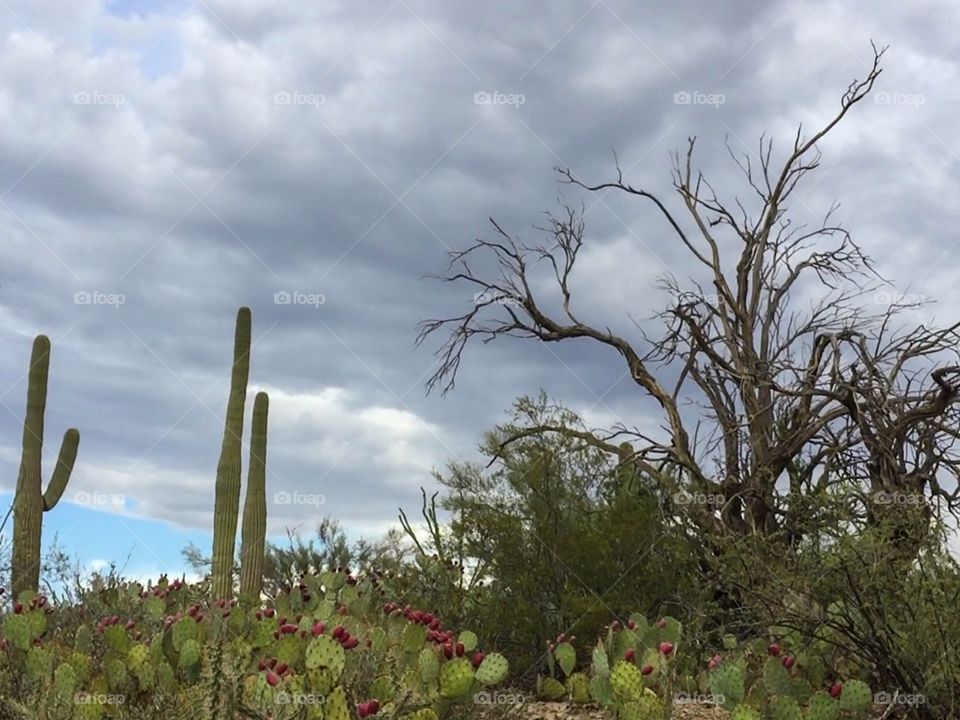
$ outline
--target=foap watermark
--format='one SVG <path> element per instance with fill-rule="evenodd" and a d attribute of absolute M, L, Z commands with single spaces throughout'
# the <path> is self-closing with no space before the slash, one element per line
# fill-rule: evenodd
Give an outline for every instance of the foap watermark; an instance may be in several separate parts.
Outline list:
<path fill-rule="evenodd" d="M 73 98 L 74 104 L 79 105 L 93 105 L 118 107 L 126 103 L 126 99 L 124 95 L 119 93 L 110 93 L 98 91 L 79 91 L 74 93 Z"/>
<path fill-rule="evenodd" d="M 74 293 L 73 300 L 74 304 L 81 305 L 111 306 L 117 309 L 126 302 L 125 295 L 121 293 L 109 293 L 98 291 L 79 291 Z"/>
<path fill-rule="evenodd" d="M 311 706 L 318 705 L 322 705 L 326 699 L 323 694 L 280 691 L 274 694 L 274 703 L 280 705 Z"/>
<path fill-rule="evenodd" d="M 697 492 L 692 492 L 684 490 L 676 493 L 672 496 L 674 503 L 681 506 L 690 506 L 695 505 L 716 507 L 720 507 L 724 505 L 726 501 L 725 497 L 720 494 L 713 494 Z"/>
<path fill-rule="evenodd" d="M 674 696 L 674 703 L 678 705 L 689 704 L 702 705 L 706 704 L 718 706 L 722 706 L 726 702 L 724 694 L 716 694 L 692 693 L 681 691 Z"/>
<path fill-rule="evenodd" d="M 474 105 L 507 105 L 517 108 L 525 103 L 525 95 L 518 93 L 507 93 L 499 91 L 479 91 L 474 93 L 473 98 Z"/>
<path fill-rule="evenodd" d="M 297 492 L 277 491 L 273 497 L 273 502 L 278 505 L 303 505 L 317 507 L 325 504 L 325 495 L 321 494 L 312 494 Z"/>
<path fill-rule="evenodd" d="M 80 705 L 124 705 L 126 700 L 125 695 L 121 694 L 93 693 L 81 691 L 74 694 L 73 699 L 74 703 Z"/>
<path fill-rule="evenodd" d="M 295 90 L 293 91 L 281 91 L 273 94 L 273 101 L 275 105 L 294 106 L 309 106 L 318 107 L 325 104 L 325 95 L 318 93 L 308 93 Z"/>
<path fill-rule="evenodd" d="M 884 691 L 880 691 L 874 695 L 874 703 L 878 705 L 895 705 L 911 707 L 915 707 L 926 703 L 926 697 L 922 694 L 905 694 L 897 692 L 892 693 Z"/>
<path fill-rule="evenodd" d="M 126 502 L 125 495 L 121 494 L 116 494 L 96 492 L 91 493 L 80 491 L 74 494 L 73 500 L 75 504 L 89 506 L 107 506 L 119 508 L 125 507 Z"/>
<path fill-rule="evenodd" d="M 874 296 L 875 303 L 882 305 L 913 306 L 923 304 L 928 302 L 928 297 L 922 294 L 908 293 L 902 293 L 884 290 L 877 292 Z"/>
<path fill-rule="evenodd" d="M 521 305 L 520 301 L 516 298 L 508 294 L 492 289 L 488 289 L 476 292 L 473 297 L 473 303 L 476 305 L 484 305 L 495 304 L 519 306 Z"/>
<path fill-rule="evenodd" d="M 923 494 L 917 494 L 905 493 L 897 491 L 890 492 L 884 491 L 878 491 L 872 495 L 873 501 L 878 505 L 917 506 L 921 506 L 926 503 L 926 499 Z"/>
<path fill-rule="evenodd" d="M 527 703 L 526 696 L 521 693 L 496 691 L 478 691 L 473 696 L 473 703 L 481 705 L 518 705 Z"/>
<path fill-rule="evenodd" d="M 873 98 L 875 104 L 882 105 L 894 105 L 919 107 L 925 103 L 925 96 L 921 94 L 884 91 L 879 91 L 874 94 Z"/>
<path fill-rule="evenodd" d="M 325 295 L 318 293 L 309 293 L 297 291 L 277 291 L 273 297 L 275 305 L 285 305 L 312 306 L 316 308 L 324 304 L 326 300 Z"/>
<path fill-rule="evenodd" d="M 708 105 L 717 108 L 725 103 L 725 95 L 720 93 L 706 93 L 698 91 L 679 91 L 673 95 L 674 104 L 679 105 Z"/>

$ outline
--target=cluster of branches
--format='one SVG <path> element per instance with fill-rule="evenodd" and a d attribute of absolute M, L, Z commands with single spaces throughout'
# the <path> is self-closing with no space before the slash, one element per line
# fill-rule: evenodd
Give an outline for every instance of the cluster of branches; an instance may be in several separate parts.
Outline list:
<path fill-rule="evenodd" d="M 586 338 L 621 357 L 634 383 L 660 407 L 665 433 L 660 438 L 621 426 L 606 432 L 584 433 L 582 439 L 615 454 L 661 484 L 668 494 L 680 490 L 721 495 L 726 501 L 721 508 L 688 507 L 696 527 L 703 531 L 778 535 L 794 542 L 803 538 L 802 498 L 830 492 L 839 484 L 861 492 L 861 522 L 874 522 L 894 506 L 883 499 L 922 495 L 918 511 L 926 517 L 957 509 L 960 456 L 957 452 L 960 322 L 941 329 L 900 322 L 916 303 L 895 303 L 880 307 L 868 297 L 886 284 L 863 250 L 832 217 L 836 205 L 815 226 L 797 225 L 787 216 L 788 204 L 799 183 L 820 165 L 819 143 L 874 88 L 884 50 L 873 47 L 873 63 L 864 79 L 850 83 L 834 116 L 808 139 L 799 128 L 783 165 L 773 162 L 773 141 L 761 136 L 758 158 L 732 156 L 760 207 L 750 213 L 739 199 L 725 203 L 693 163 L 695 139 L 673 157 L 673 185 L 687 218 L 683 221 L 658 195 L 628 183 L 617 161 L 615 180 L 598 184 L 583 183 L 569 168 L 557 168 L 561 181 L 593 193 L 616 191 L 649 203 L 709 281 L 684 288 L 673 277 L 662 281 L 671 301 L 660 317 L 666 332 L 652 340 L 641 329 L 642 347 L 605 326 L 586 322 L 574 307 L 570 281 L 585 239 L 583 215 L 569 208 L 548 218 L 544 244 L 526 246 L 491 219 L 495 234 L 453 254 L 443 280 L 470 285 L 478 301 L 464 314 L 422 322 L 417 343 L 442 330 L 450 333 L 438 351 L 439 363 L 427 390 L 453 388 L 465 349 L 474 338 L 485 343 L 507 335 L 550 343 Z M 542 293 L 531 277 L 535 269 L 547 267 L 559 296 Z M 811 307 L 800 308 L 796 298 L 812 282 L 821 296 Z M 493 259 L 498 270 L 493 274 L 473 270 Z M 535 426 L 519 435 L 561 430 Z M 691 401 L 699 407 L 693 418 L 683 407 Z"/>

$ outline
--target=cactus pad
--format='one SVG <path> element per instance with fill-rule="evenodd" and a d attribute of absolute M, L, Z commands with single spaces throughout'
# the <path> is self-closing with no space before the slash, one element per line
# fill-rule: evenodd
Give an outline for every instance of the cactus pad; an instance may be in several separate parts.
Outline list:
<path fill-rule="evenodd" d="M 352 720 L 352 716 L 343 687 L 338 685 L 325 699 L 324 704 L 324 716 L 326 720 Z"/>
<path fill-rule="evenodd" d="M 566 684 L 567 692 L 571 701 L 580 704 L 590 702 L 590 690 L 588 677 L 583 673 L 576 672 L 570 675 L 567 679 Z"/>
<path fill-rule="evenodd" d="M 477 635 L 471 631 L 467 630 L 462 632 L 458 635 L 458 642 L 463 643 L 466 652 L 471 652 L 476 649 L 478 642 Z"/>
<path fill-rule="evenodd" d="M 594 675 L 590 681 L 589 687 L 590 695 L 594 701 L 604 706 L 609 706 L 613 705 L 615 701 L 609 677 L 605 677 Z"/>
<path fill-rule="evenodd" d="M 562 642 L 557 645 L 554 651 L 554 656 L 561 669 L 565 675 L 570 675 L 573 671 L 576 661 L 576 651 L 570 643 L 566 642 Z"/>
<path fill-rule="evenodd" d="M 486 655 L 476 672 L 476 679 L 480 684 L 489 686 L 498 684 L 506 679 L 509 669 L 507 659 L 502 655 L 498 653 L 491 653 Z"/>
<path fill-rule="evenodd" d="M 32 630 L 26 618 L 22 615 L 16 615 L 10 614 L 4 619 L 3 626 L 3 636 L 16 648 L 26 651 L 31 647 L 33 636 Z"/>
<path fill-rule="evenodd" d="M 325 635 L 320 635 L 310 641 L 306 648 L 305 659 L 307 670 L 326 668 L 332 672 L 335 678 L 339 678 L 343 671 L 345 664 L 345 652 L 342 646 L 330 637 Z"/>
<path fill-rule="evenodd" d="M 180 649 L 178 664 L 182 667 L 186 668 L 195 666 L 200 661 L 201 653 L 201 649 L 199 643 L 194 639 L 190 639 L 185 641 Z"/>
<path fill-rule="evenodd" d="M 865 714 L 872 706 L 873 700 L 871 690 L 867 684 L 858 680 L 855 680 L 845 683 L 839 700 L 840 709 L 857 714 Z"/>
<path fill-rule="evenodd" d="M 565 686 L 556 679 L 549 677 L 544 677 L 538 684 L 538 695 L 545 700 L 552 701 L 558 700 L 564 696 L 567 691 Z"/>
<path fill-rule="evenodd" d="M 803 714 L 798 704 L 792 698 L 780 696 L 773 699 L 769 704 L 768 709 L 771 720 L 803 720 Z"/>
<path fill-rule="evenodd" d="M 763 684 L 769 694 L 773 695 L 791 697 L 793 690 L 793 683 L 790 675 L 788 671 L 777 658 L 769 658 L 766 662 L 763 668 Z"/>
<path fill-rule="evenodd" d="M 602 642 L 598 642 L 598 645 L 594 648 L 592 656 L 592 672 L 594 676 L 609 677 L 610 671 L 608 657 Z"/>
<path fill-rule="evenodd" d="M 35 681 L 46 680 L 53 671 L 53 657 L 49 651 L 40 647 L 34 646 L 28 650 L 26 660 L 26 674 L 28 678 Z"/>
<path fill-rule="evenodd" d="M 77 687 L 77 677 L 74 669 L 69 663 L 61 663 L 55 672 L 54 682 L 56 693 L 60 700 L 65 701 L 72 699 Z"/>
<path fill-rule="evenodd" d="M 730 720 L 761 720 L 761 715 L 759 711 L 747 705 L 741 704 L 735 707 L 730 717 Z"/>
<path fill-rule="evenodd" d="M 435 682 L 438 676 L 439 670 L 439 661 L 436 652 L 429 648 L 425 648 L 420 652 L 419 659 L 419 672 L 421 680 L 426 684 L 431 684 Z"/>
<path fill-rule="evenodd" d="M 439 675 L 440 693 L 443 698 L 450 699 L 457 698 L 468 694 L 472 689 L 474 678 L 474 671 L 470 661 L 465 658 L 461 657 L 446 662 L 441 666 Z"/>
<path fill-rule="evenodd" d="M 611 672 L 610 679 L 613 692 L 616 697 L 623 702 L 635 700 L 639 700 L 644 694 L 644 689 L 643 677 L 639 669 L 632 663 L 625 661 L 618 661 Z"/>
<path fill-rule="evenodd" d="M 620 710 L 620 720 L 659 720 L 663 717 L 664 711 L 663 705 L 655 695 L 649 694 L 645 694 L 638 699 L 625 703 Z"/>
<path fill-rule="evenodd" d="M 840 713 L 840 706 L 838 702 L 827 693 L 823 691 L 818 691 L 811 696 L 806 709 L 806 720 L 838 720 Z"/>

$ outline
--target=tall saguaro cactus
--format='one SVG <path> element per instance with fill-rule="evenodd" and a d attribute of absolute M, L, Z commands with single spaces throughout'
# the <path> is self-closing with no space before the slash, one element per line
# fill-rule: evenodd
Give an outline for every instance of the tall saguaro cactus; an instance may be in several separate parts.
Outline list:
<path fill-rule="evenodd" d="M 22 455 L 14 503 L 14 529 L 12 561 L 12 590 L 15 598 L 24 590 L 37 591 L 39 584 L 42 524 L 43 513 L 54 508 L 63 494 L 73 469 L 79 444 L 79 431 L 72 427 L 65 432 L 56 464 L 46 491 L 42 491 L 42 456 L 44 424 L 51 344 L 48 337 L 41 335 L 36 337 L 33 344 L 29 374 L 27 403 L 22 444 Z"/>
<path fill-rule="evenodd" d="M 266 467 L 267 433 L 269 399 L 266 392 L 258 392 L 254 402 L 247 487 L 243 515 L 241 550 L 240 597 L 252 599 L 255 603 L 260 598 L 265 551 L 266 517 Z"/>
<path fill-rule="evenodd" d="M 214 599 L 232 598 L 233 592 L 233 567 L 241 488 L 241 462 L 243 419 L 249 373 L 251 338 L 251 310 L 242 306 L 237 313 L 235 335 L 233 369 L 220 459 L 218 465 L 215 489 L 214 528 L 211 581 L 211 591 Z"/>

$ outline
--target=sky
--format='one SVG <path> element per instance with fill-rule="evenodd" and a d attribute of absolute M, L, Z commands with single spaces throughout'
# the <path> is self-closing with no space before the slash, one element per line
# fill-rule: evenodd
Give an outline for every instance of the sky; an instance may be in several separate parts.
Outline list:
<path fill-rule="evenodd" d="M 444 269 L 448 253 L 490 234 L 489 217 L 524 240 L 537 241 L 544 213 L 565 202 L 586 207 L 587 239 L 573 284 L 579 313 L 635 339 L 633 320 L 654 314 L 666 302 L 655 281 L 667 273 L 686 280 L 693 267 L 649 206 L 611 193 L 591 197 L 557 182 L 556 164 L 594 182 L 614 179 L 614 150 L 632 182 L 672 201 L 669 154 L 697 135 L 699 165 L 724 192 L 745 193 L 725 146 L 754 154 L 764 132 L 784 151 L 799 125 L 816 128 L 836 111 L 843 89 L 870 68 L 870 40 L 890 46 L 876 90 L 822 144 L 822 168 L 800 188 L 792 211 L 808 223 L 839 201 L 839 218 L 892 282 L 887 295 L 931 300 L 923 319 L 946 322 L 960 314 L 958 208 L 958 78 L 960 5 L 942 0 L 895 4 L 807 0 L 740 3 L 595 0 L 511 3 L 426 2 L 421 0 L 274 3 L 263 0 L 0 1 L 0 397 L 0 509 L 8 508 L 16 477 L 31 341 L 40 332 L 53 339 L 45 438 L 46 478 L 67 426 L 82 431 L 77 466 L 61 505 L 44 517 L 45 539 L 56 537 L 86 569 L 116 562 L 137 578 L 184 569 L 180 551 L 189 541 L 209 548 L 215 471 L 222 437 L 236 309 L 252 307 L 254 330 L 249 404 L 258 389 L 271 394 L 268 464 L 269 531 L 276 538 L 290 528 L 309 534 L 323 514 L 339 519 L 351 537 L 376 537 L 396 522 L 398 507 L 417 513 L 420 489 L 449 461 L 478 459 L 477 445 L 520 395 L 545 391 L 598 426 L 659 424 L 654 407 L 629 380 L 617 358 L 589 344 L 542 345 L 508 340 L 469 347 L 456 388 L 445 396 L 424 393 L 440 337 L 415 347 L 417 322 L 469 309 L 473 292 L 428 278 Z"/>

